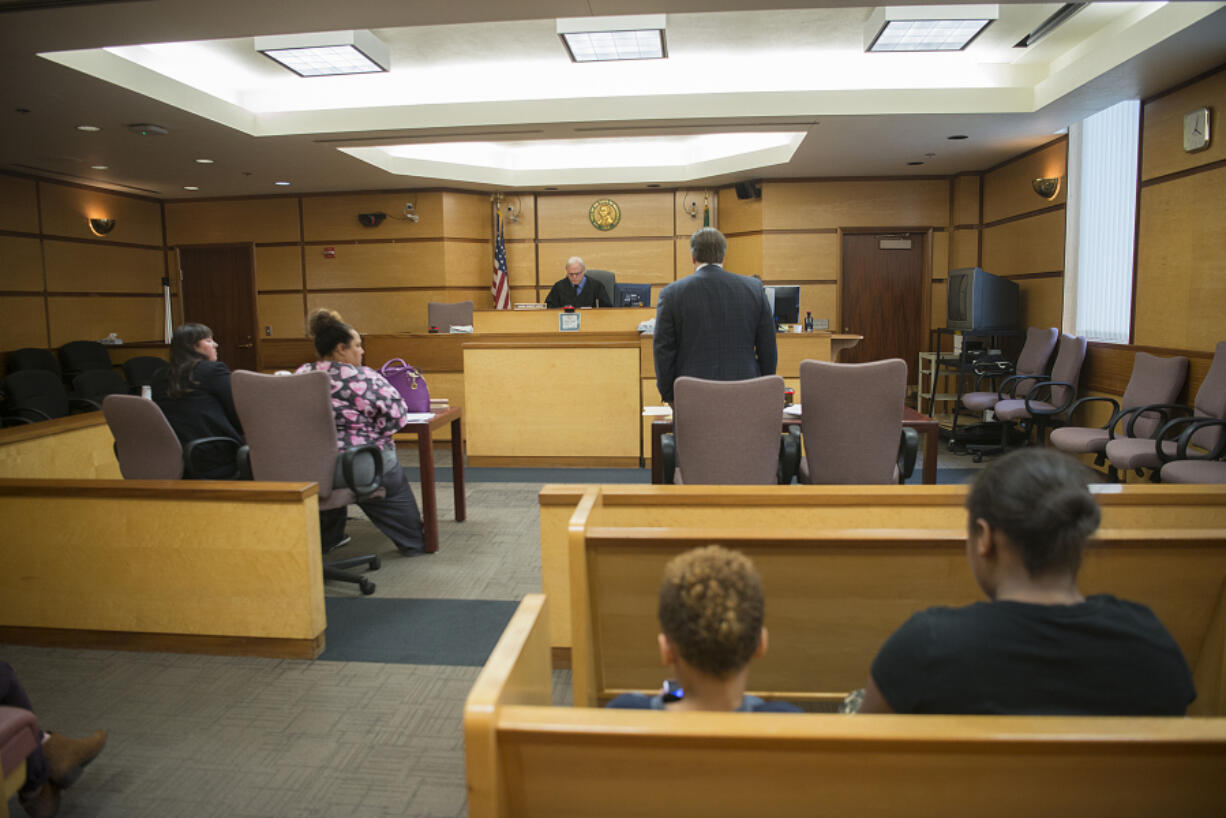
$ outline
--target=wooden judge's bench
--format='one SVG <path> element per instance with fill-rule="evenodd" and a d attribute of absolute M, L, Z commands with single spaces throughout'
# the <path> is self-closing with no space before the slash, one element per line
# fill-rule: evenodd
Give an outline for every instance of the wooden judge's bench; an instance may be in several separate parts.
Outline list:
<path fill-rule="evenodd" d="M 655 308 L 581 309 L 567 316 L 578 319 L 578 330 L 559 330 L 561 310 L 479 311 L 474 314 L 474 334 L 363 335 L 367 364 L 376 368 L 390 358 L 402 358 L 424 372 L 432 397 L 445 397 L 461 409 L 470 466 L 510 466 L 637 467 L 650 461 L 650 418 L 643 417 L 643 407 L 663 404 L 655 383 L 651 336 L 638 333 L 640 323 L 655 317 Z M 836 360 L 839 352 L 856 344 L 861 336 L 814 332 L 778 334 L 778 372 L 800 397 L 799 364 L 803 359 Z M 310 339 L 265 339 L 261 345 L 263 370 L 291 369 L 315 357 Z"/>

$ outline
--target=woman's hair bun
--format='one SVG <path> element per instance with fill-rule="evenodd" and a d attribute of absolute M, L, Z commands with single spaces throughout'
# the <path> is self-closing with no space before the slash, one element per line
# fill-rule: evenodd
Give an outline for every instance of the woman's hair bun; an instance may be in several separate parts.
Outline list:
<path fill-rule="evenodd" d="M 308 321 L 308 329 L 312 335 L 318 335 L 330 326 L 339 325 L 344 323 L 340 315 L 336 311 L 327 309 L 317 309 L 310 314 Z"/>

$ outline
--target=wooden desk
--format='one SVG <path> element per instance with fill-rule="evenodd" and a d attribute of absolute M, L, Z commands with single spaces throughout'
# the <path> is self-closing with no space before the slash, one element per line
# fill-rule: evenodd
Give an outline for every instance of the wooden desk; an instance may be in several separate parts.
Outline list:
<path fill-rule="evenodd" d="M 436 414 L 429 420 L 408 423 L 393 437 L 397 442 L 406 441 L 412 436 L 416 437 L 419 456 L 422 492 L 422 514 L 426 553 L 435 553 L 438 549 L 438 522 L 432 432 L 450 424 L 451 444 L 453 467 L 453 491 L 456 522 L 463 522 L 466 518 L 466 507 L 464 477 L 464 448 L 461 427 L 461 408 L 452 407 Z"/>
<path fill-rule="evenodd" d="M 934 419 L 908 407 L 904 407 L 903 426 L 914 428 L 924 437 L 924 451 L 922 467 L 922 483 L 931 485 L 936 483 L 937 446 L 939 437 L 938 424 Z M 652 421 L 651 436 L 651 467 L 653 484 L 663 484 L 663 465 L 661 453 L 661 439 L 663 435 L 673 431 L 673 421 L 669 419 Z M 789 427 L 801 424 L 800 418 L 785 416 L 782 421 L 782 430 L 786 432 Z"/>

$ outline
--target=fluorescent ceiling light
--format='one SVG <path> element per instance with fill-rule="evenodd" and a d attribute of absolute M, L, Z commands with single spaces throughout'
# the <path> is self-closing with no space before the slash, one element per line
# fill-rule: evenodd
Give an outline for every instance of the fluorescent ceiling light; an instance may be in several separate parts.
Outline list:
<path fill-rule="evenodd" d="M 998 17 L 998 5 L 885 7 L 874 9 L 865 27 L 866 50 L 873 52 L 957 51 L 966 48 L 987 25 Z"/>
<path fill-rule="evenodd" d="M 369 30 L 355 30 L 306 34 L 254 37 L 255 50 L 267 56 L 302 77 L 329 76 L 388 72 L 390 64 L 390 49 Z"/>
<path fill-rule="evenodd" d="M 566 47 L 571 60 L 575 62 L 586 62 L 628 60 L 661 59 L 667 56 L 664 34 L 666 16 L 661 14 L 613 17 L 585 18 L 561 18 L 557 20 L 557 32 Z"/>

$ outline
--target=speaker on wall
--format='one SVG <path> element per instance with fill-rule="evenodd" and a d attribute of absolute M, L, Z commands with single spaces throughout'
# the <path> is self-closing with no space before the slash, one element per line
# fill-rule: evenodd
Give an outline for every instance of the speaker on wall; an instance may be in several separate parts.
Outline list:
<path fill-rule="evenodd" d="M 756 199 L 761 197 L 761 191 L 757 184 L 751 181 L 735 183 L 735 188 L 738 199 Z"/>

